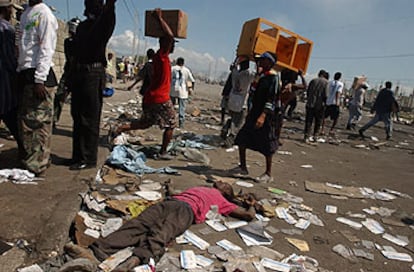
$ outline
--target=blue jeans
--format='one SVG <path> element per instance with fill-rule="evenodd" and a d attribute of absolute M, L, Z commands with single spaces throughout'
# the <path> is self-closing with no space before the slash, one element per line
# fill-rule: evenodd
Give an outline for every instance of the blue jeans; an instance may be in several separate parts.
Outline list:
<path fill-rule="evenodd" d="M 366 130 L 377 123 L 377 122 L 381 121 L 384 123 L 387 137 L 391 137 L 392 135 L 392 124 L 391 113 L 376 113 L 374 117 L 365 125 L 359 130 L 364 131 Z"/>
<path fill-rule="evenodd" d="M 183 127 L 185 119 L 185 115 L 187 100 L 189 99 L 178 98 L 179 110 L 179 126 L 182 127 Z"/>

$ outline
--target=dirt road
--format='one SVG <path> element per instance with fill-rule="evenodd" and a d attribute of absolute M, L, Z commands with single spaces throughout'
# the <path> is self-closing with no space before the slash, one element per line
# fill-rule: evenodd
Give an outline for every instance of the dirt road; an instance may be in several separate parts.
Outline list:
<path fill-rule="evenodd" d="M 351 248 L 363 248 L 345 238 L 340 231 L 349 231 L 361 239 L 369 240 L 381 245 L 393 246 L 398 252 L 413 253 L 384 239 L 379 235 L 375 235 L 365 228 L 355 230 L 335 220 L 340 216 L 350 218 L 348 212 L 362 214 L 381 222 L 381 215 L 367 215 L 361 209 L 373 207 L 384 207 L 396 210 L 391 217 L 399 222 L 405 222 L 402 227 L 383 224 L 386 233 L 405 236 L 410 240 L 408 247 L 413 248 L 413 233 L 414 209 L 413 200 L 399 197 L 391 201 L 383 201 L 374 199 L 334 198 L 327 194 L 315 193 L 305 190 L 305 181 L 339 184 L 343 186 L 368 187 L 376 191 L 386 188 L 414 196 L 414 127 L 396 124 L 393 141 L 381 144 L 386 135 L 381 124 L 365 133 L 370 136 L 376 136 L 381 141 L 362 140 L 353 133 L 343 130 L 348 112 L 342 112 L 337 137 L 342 141 L 338 144 L 320 143 L 313 145 L 303 144 L 302 139 L 303 122 L 299 120 L 286 122 L 282 134 L 283 145 L 278 150 L 291 152 L 291 155 L 275 155 L 272 169 L 275 181 L 271 184 L 254 184 L 253 188 L 248 189 L 235 186 L 236 192 L 240 190 L 253 192 L 260 198 L 272 199 L 273 195 L 267 191 L 267 187 L 277 187 L 303 199 L 303 204 L 312 208 L 314 213 L 324 222 L 324 227 L 312 225 L 300 235 L 287 235 L 280 232 L 273 234 L 274 240 L 270 247 L 287 256 L 294 253 L 310 256 L 318 260 L 321 267 L 334 271 L 409 271 L 412 263 L 385 259 L 378 250 L 365 250 L 374 254 L 374 261 L 359 258 L 353 263 L 333 252 L 332 247 L 340 243 Z M 15 242 L 19 239 L 26 239 L 37 253 L 27 257 L 21 250 L 0 256 L 0 271 L 12 271 L 24 261 L 28 263 L 38 260 L 39 256 L 46 257 L 54 251 L 60 253 L 64 244 L 67 242 L 70 223 L 79 208 L 80 200 L 77 194 L 88 189 L 82 180 L 94 178 L 96 170 L 70 172 L 66 166 L 62 165 L 65 158 L 69 158 L 71 153 L 71 119 L 69 113 L 69 106 L 65 105 L 63 116 L 53 137 L 53 150 L 52 165 L 44 180 L 37 185 L 16 185 L 9 183 L 0 183 L 0 239 L 4 241 Z M 189 117 L 184 129 L 175 131 L 174 136 L 187 132 L 208 136 L 219 142 L 218 124 L 221 86 L 198 83 L 194 97 L 187 110 Z M 182 175 L 172 177 L 175 189 L 180 190 L 197 185 L 206 185 L 206 180 L 199 176 L 211 173 L 222 173 L 238 164 L 238 151 L 227 152 L 225 148 L 218 147 L 213 150 L 202 151 L 212 160 L 208 167 L 188 162 L 181 154 L 167 165 L 178 169 Z M 113 110 L 129 100 L 136 99 L 137 92 L 124 91 L 121 84 L 114 97 L 105 99 L 103 118 L 118 115 Z M 0 138 L 1 149 L 0 158 L 0 168 L 16 167 L 16 151 L 14 143 Z M 255 178 L 264 171 L 264 158 L 258 153 L 247 151 L 250 176 Z M 240 246 L 245 247 L 243 242 L 233 229 L 222 233 L 213 232 L 202 237 L 213 244 L 224 237 Z M 310 252 L 300 252 L 287 242 L 286 236 L 306 240 L 309 244 Z M 281 219 L 272 218 L 269 225 L 277 229 L 294 229 Z M 161 131 L 156 128 L 152 128 L 142 133 L 153 136 L 161 142 Z M 109 151 L 103 145 L 99 151 L 99 160 L 102 165 Z M 152 174 L 144 177 L 157 181 L 165 181 L 169 176 Z M 338 214 L 325 213 L 326 204 L 338 206 Z M 157 161 L 149 159 L 148 164 L 154 167 L 166 166 L 166 161 Z M 198 251 L 192 245 L 174 245 L 171 251 L 188 248 Z M 207 226 L 203 224 L 190 228 L 196 233 Z M 196 109 L 201 110 L 201 115 L 195 118 L 189 115 Z M 370 118 L 365 115 L 362 124 Z M 303 168 L 302 165 L 311 165 L 311 168 Z M 303 103 L 298 110 L 303 112 Z M 102 135 L 106 134 L 106 130 L 102 130 Z M 354 217 L 355 221 L 363 221 Z"/>

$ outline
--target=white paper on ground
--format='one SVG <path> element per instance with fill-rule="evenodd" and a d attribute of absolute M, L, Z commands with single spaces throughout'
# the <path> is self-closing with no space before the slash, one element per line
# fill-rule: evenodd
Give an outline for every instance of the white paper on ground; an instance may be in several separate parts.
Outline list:
<path fill-rule="evenodd" d="M 91 217 L 87 212 L 83 211 L 79 211 L 78 214 L 80 216 L 84 219 L 84 222 L 83 222 L 88 228 L 96 230 L 100 230 L 104 224 L 104 222 L 102 221 Z"/>
<path fill-rule="evenodd" d="M 337 207 L 332 205 L 326 205 L 325 210 L 326 213 L 335 214 L 337 213 Z"/>
<path fill-rule="evenodd" d="M 238 232 L 238 233 L 247 246 L 255 246 L 263 245 L 261 246 L 267 245 L 271 245 L 273 241 L 273 237 L 266 232 L 264 232 L 265 237 L 269 239 L 271 241 L 265 242 L 256 240 L 255 238 L 244 233 L 240 232 Z"/>
<path fill-rule="evenodd" d="M 385 233 L 385 234 L 382 235 L 383 238 L 391 242 L 400 246 L 404 247 L 409 244 L 407 242 L 400 239 L 390 234 Z"/>
<path fill-rule="evenodd" d="M 102 227 L 101 230 L 102 236 L 105 237 L 119 229 L 123 224 L 123 222 L 122 218 L 109 218 Z"/>
<path fill-rule="evenodd" d="M 103 270 L 105 272 L 109 272 L 116 268 L 116 267 L 127 259 L 131 256 L 132 256 L 132 249 L 134 249 L 130 247 L 121 250 L 105 259 L 100 265 L 99 263 L 99 268 Z"/>
<path fill-rule="evenodd" d="M 247 188 L 251 188 L 255 186 L 251 183 L 243 181 L 236 181 L 236 185 Z"/>
<path fill-rule="evenodd" d="M 314 167 L 311 165 L 302 165 L 300 166 L 301 168 L 310 169 Z"/>
<path fill-rule="evenodd" d="M 223 248 L 228 251 L 232 250 L 237 251 L 243 250 L 242 249 L 242 248 L 231 242 L 225 239 L 224 239 L 217 242 L 215 243 L 219 246 Z"/>
<path fill-rule="evenodd" d="M 209 243 L 202 239 L 191 231 L 190 230 L 186 230 L 184 233 L 184 237 L 191 243 L 198 248 L 202 250 L 206 250 L 210 245 Z"/>
<path fill-rule="evenodd" d="M 145 265 L 141 265 L 137 267 L 135 267 L 133 271 L 136 272 L 153 272 L 150 266 L 146 264 Z"/>
<path fill-rule="evenodd" d="M 185 269 L 195 269 L 197 266 L 195 253 L 191 250 L 182 250 L 180 254 L 180 259 L 181 267 Z"/>
<path fill-rule="evenodd" d="M 187 244 L 190 242 L 184 237 L 184 233 L 183 235 L 181 235 L 175 238 L 176 243 L 179 244 Z"/>
<path fill-rule="evenodd" d="M 227 228 L 232 229 L 233 229 L 244 226 L 248 224 L 248 222 L 244 221 L 225 221 L 224 224 Z"/>
<path fill-rule="evenodd" d="M 98 239 L 100 237 L 100 233 L 99 231 L 87 228 L 84 232 L 84 234 L 85 234 L 96 239 Z"/>
<path fill-rule="evenodd" d="M 264 222 L 269 222 L 270 220 L 271 219 L 260 214 L 256 213 L 256 216 L 255 216 L 257 220 Z"/>
<path fill-rule="evenodd" d="M 106 207 L 106 203 L 104 202 L 100 203 L 90 195 L 88 194 L 86 194 L 83 199 L 84 201 L 84 202 L 90 210 L 94 210 L 98 212 L 101 212 Z"/>
<path fill-rule="evenodd" d="M 276 271 L 283 272 L 289 272 L 291 268 L 291 267 L 289 264 L 283 263 L 267 258 L 263 258 L 260 263 L 264 266 L 263 267 L 271 269 Z"/>
<path fill-rule="evenodd" d="M 343 189 L 343 186 L 341 185 L 331 183 L 327 182 L 325 184 L 330 187 L 338 189 Z"/>
<path fill-rule="evenodd" d="M 375 234 L 380 234 L 384 233 L 385 229 L 382 227 L 380 223 L 375 220 L 368 218 L 366 220 L 361 222 L 368 230 Z"/>
<path fill-rule="evenodd" d="M 214 263 L 214 261 L 213 260 L 206 257 L 202 255 L 196 255 L 196 261 L 197 265 L 204 267 L 210 266 L 210 265 Z"/>
<path fill-rule="evenodd" d="M 287 212 L 287 209 L 283 207 L 276 207 L 275 211 L 278 217 L 278 218 L 283 219 L 289 224 L 293 225 L 297 223 L 297 220 Z"/>
<path fill-rule="evenodd" d="M 362 228 L 363 225 L 359 223 L 348 219 L 343 217 L 340 217 L 336 218 L 336 221 L 343 223 L 353 228 L 358 229 L 358 230 Z"/>
<path fill-rule="evenodd" d="M 135 194 L 142 198 L 149 201 L 156 201 L 161 199 L 162 197 L 161 193 L 156 191 L 139 191 L 135 192 Z"/>
<path fill-rule="evenodd" d="M 296 227 L 300 229 L 305 230 L 309 227 L 310 223 L 310 222 L 311 221 L 300 218 L 298 222 L 295 224 L 295 228 Z"/>
<path fill-rule="evenodd" d="M 227 229 L 227 227 L 219 222 L 217 221 L 212 220 L 208 220 L 206 221 L 205 222 L 205 223 L 216 231 L 219 232 L 226 231 Z"/>
<path fill-rule="evenodd" d="M 19 272 L 43 272 L 42 268 L 39 265 L 36 264 L 26 267 L 18 269 L 16 270 Z"/>
<path fill-rule="evenodd" d="M 371 215 L 375 215 L 376 212 L 373 210 L 368 208 L 364 208 L 363 211 L 368 214 Z"/>
<path fill-rule="evenodd" d="M 396 252 L 382 251 L 381 252 L 385 257 L 389 259 L 402 261 L 407 262 L 412 262 L 413 260 L 411 256 L 409 254 Z"/>

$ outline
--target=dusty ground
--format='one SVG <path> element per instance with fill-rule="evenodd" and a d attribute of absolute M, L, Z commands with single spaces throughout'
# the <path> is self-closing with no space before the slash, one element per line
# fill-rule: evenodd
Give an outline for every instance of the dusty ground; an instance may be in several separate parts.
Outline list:
<path fill-rule="evenodd" d="M 374 250 L 375 261 L 360 259 L 356 263 L 352 263 L 333 252 L 332 247 L 339 243 L 351 247 L 355 247 L 339 231 L 349 230 L 362 239 L 370 240 L 382 245 L 391 245 L 400 252 L 414 254 L 371 233 L 365 228 L 357 231 L 334 220 L 339 216 L 346 216 L 346 212 L 363 213 L 361 209 L 373 206 L 397 209 L 392 217 L 397 220 L 406 219 L 412 223 L 414 219 L 414 209 L 413 200 L 400 198 L 388 202 L 369 199 L 355 199 L 339 200 L 326 195 L 313 193 L 305 190 L 304 185 L 305 180 L 317 182 L 327 182 L 360 187 L 368 187 L 376 190 L 388 188 L 414 196 L 414 189 L 412 185 L 414 178 L 414 127 L 396 124 L 393 140 L 376 149 L 359 149 L 352 146 L 359 144 L 376 144 L 371 140 L 362 140 L 346 130 L 338 131 L 337 137 L 345 141 L 338 145 L 323 143 L 308 145 L 302 143 L 303 122 L 297 120 L 285 123 L 285 128 L 282 134 L 283 145 L 279 150 L 290 151 L 293 155 L 275 155 L 272 169 L 275 182 L 271 184 L 255 184 L 254 188 L 242 190 L 254 192 L 261 198 L 270 198 L 267 187 L 276 187 L 303 198 L 305 204 L 313 208 L 313 212 L 324 221 L 325 227 L 311 225 L 302 235 L 294 235 L 295 238 L 306 240 L 310 246 L 310 252 L 302 253 L 289 245 L 285 238 L 290 236 L 280 233 L 274 234 L 274 241 L 271 247 L 286 255 L 293 253 L 303 254 L 317 259 L 322 267 L 335 271 L 409 271 L 412 264 L 385 259 L 378 250 Z M 77 193 L 87 190 L 84 180 L 93 178 L 95 170 L 72 172 L 62 165 L 63 159 L 71 157 L 71 121 L 69 113 L 69 106 L 65 105 L 63 116 L 53 137 L 53 163 L 44 180 L 37 185 L 14 185 L 10 183 L 0 184 L 0 240 L 14 242 L 19 239 L 25 239 L 37 250 L 29 258 L 22 250 L 13 250 L 0 257 L 0 271 L 12 271 L 24 262 L 27 264 L 46 256 L 53 251 L 61 252 L 63 245 L 67 242 L 70 223 L 79 208 L 80 200 Z M 238 161 L 237 151 L 229 152 L 219 147 L 213 150 L 203 151 L 212 159 L 209 168 L 195 163 L 189 163 L 181 154 L 167 165 L 180 170 L 181 176 L 149 175 L 144 177 L 157 181 L 164 181 L 169 178 L 173 180 L 175 189 L 183 189 L 196 185 L 206 185 L 199 175 L 213 173 L 226 174 L 226 170 L 237 165 Z M 184 130 L 174 132 L 176 137 L 185 131 L 203 135 L 215 135 L 214 139 L 219 140 L 219 131 L 207 127 L 206 123 L 214 126 L 218 125 L 221 86 L 198 83 L 195 96 L 187 111 L 189 114 L 196 108 L 201 109 L 201 117 L 189 119 Z M 126 92 L 122 85 L 113 98 L 104 99 L 107 103 L 102 117 L 115 116 L 111 109 L 131 99 L 136 99 L 136 92 Z M 0 138 L 0 144 L 5 144 L 0 150 L 0 168 L 16 167 L 16 150 L 13 142 Z M 248 150 L 249 171 L 252 178 L 260 174 L 264 171 L 264 158 L 259 154 Z M 212 244 L 224 237 L 241 246 L 245 245 L 233 229 L 222 233 L 212 233 L 202 237 Z M 401 227 L 384 225 L 388 233 L 407 236 L 410 240 L 409 247 L 413 248 L 413 230 L 408 225 Z M 385 137 L 382 124 L 365 132 L 370 136 L 376 136 L 382 141 Z M 269 224 L 279 229 L 295 228 L 274 217 Z M 160 143 L 162 133 L 156 128 L 151 128 L 143 133 L 155 136 Z M 324 212 L 326 204 L 338 206 L 338 214 L 328 214 Z M 99 152 L 100 162 L 103 163 L 108 153 L 106 147 L 101 147 Z M 166 166 L 166 162 L 149 160 L 148 165 L 155 167 Z M 338 127 L 344 129 L 347 112 L 343 112 Z M 202 224 L 191 228 L 195 233 L 206 226 Z M 313 165 L 312 169 L 300 168 L 305 164 Z M 365 116 L 361 123 L 368 121 L 369 117 Z M 373 219 L 380 220 L 379 215 L 373 215 Z M 303 104 L 299 104 L 299 111 L 303 110 Z M 196 249 L 189 245 L 183 248 Z M 178 250 L 183 246 L 173 246 Z M 103 129 L 102 136 L 107 133 Z M 236 191 L 242 188 L 236 186 Z"/>

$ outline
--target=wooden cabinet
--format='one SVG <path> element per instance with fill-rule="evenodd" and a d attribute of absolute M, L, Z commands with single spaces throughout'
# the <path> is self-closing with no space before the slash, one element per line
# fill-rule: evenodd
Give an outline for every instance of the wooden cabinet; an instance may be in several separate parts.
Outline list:
<path fill-rule="evenodd" d="M 276 54 L 278 58 L 276 69 L 281 70 L 285 68 L 295 71 L 301 70 L 306 73 L 308 66 L 313 45 L 312 41 L 282 27 L 262 18 L 257 18 L 244 23 L 241 34 L 237 50 L 237 55 L 240 56 L 245 55 L 252 58 L 257 54 L 261 54 L 267 50 Z"/>

